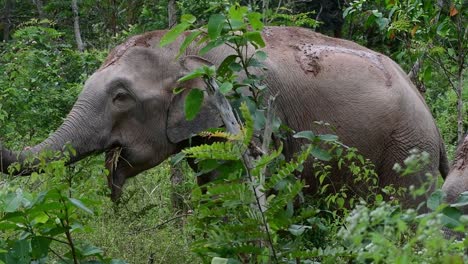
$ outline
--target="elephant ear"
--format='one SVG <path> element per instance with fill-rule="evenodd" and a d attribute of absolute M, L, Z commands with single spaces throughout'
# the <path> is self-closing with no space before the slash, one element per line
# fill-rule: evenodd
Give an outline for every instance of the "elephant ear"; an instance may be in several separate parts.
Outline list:
<path fill-rule="evenodd" d="M 209 98 L 205 97 L 199 112 L 193 120 L 186 120 L 184 109 L 185 100 L 191 88 L 204 88 L 204 83 L 199 79 L 195 79 L 183 83 L 184 91 L 173 96 L 169 109 L 168 115 L 167 128 L 166 132 L 169 139 L 173 143 L 178 143 L 191 137 L 207 129 L 223 126 L 222 120 L 215 106 Z M 180 63 L 186 74 L 203 65 L 212 65 L 210 62 L 200 57 L 194 56 L 187 56 L 180 60 Z"/>

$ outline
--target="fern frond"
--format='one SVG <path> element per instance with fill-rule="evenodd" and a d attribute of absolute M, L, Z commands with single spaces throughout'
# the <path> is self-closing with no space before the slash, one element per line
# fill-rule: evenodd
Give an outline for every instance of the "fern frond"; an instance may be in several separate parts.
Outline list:
<path fill-rule="evenodd" d="M 230 133 L 222 131 L 208 132 L 210 131 L 203 131 L 198 134 L 199 136 L 204 137 L 213 138 L 211 137 L 220 138 L 226 139 L 232 141 L 239 140 L 241 139 L 240 135 L 234 135 Z"/>
<path fill-rule="evenodd" d="M 186 153 L 187 157 L 202 159 L 206 159 L 229 160 L 236 160 L 240 159 L 241 153 L 241 149 L 239 145 L 231 142 L 216 142 L 212 144 L 206 144 L 185 149 L 181 152 Z"/>
<path fill-rule="evenodd" d="M 259 159 L 255 161 L 254 167 L 251 172 L 251 175 L 255 177 L 261 176 L 260 175 L 260 174 L 263 168 L 265 167 L 275 159 L 281 154 L 283 149 L 283 146 L 282 141 L 278 149 L 279 150 L 274 151 L 271 153 L 267 155 L 262 155 Z"/>
<path fill-rule="evenodd" d="M 272 175 L 270 179 L 266 182 L 265 186 L 265 190 L 267 190 L 275 187 L 277 184 L 288 176 L 292 174 L 293 172 L 298 170 L 308 158 L 313 148 L 311 144 L 306 149 L 301 152 L 300 153 L 296 158 L 284 164 L 278 169 L 276 173 Z"/>

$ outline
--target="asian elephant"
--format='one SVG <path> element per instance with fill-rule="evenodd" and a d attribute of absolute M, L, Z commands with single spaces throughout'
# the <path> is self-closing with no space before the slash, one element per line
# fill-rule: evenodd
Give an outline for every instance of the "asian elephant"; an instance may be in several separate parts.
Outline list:
<path fill-rule="evenodd" d="M 468 191 L 468 133 L 465 137 L 460 143 L 457 149 L 455 159 L 453 163 L 450 171 L 441 189 L 446 193 L 446 201 L 449 203 L 455 203 L 459 195 L 464 192 Z M 468 214 L 468 206 L 463 206 L 465 207 L 461 208 L 464 214 Z"/>
<path fill-rule="evenodd" d="M 277 114 L 286 125 L 296 131 L 313 130 L 318 133 L 328 132 L 326 128 L 313 126 L 315 120 L 328 122 L 344 144 L 355 147 L 375 164 L 381 186 L 392 184 L 399 186 L 417 185 L 426 179 L 423 174 L 401 178 L 392 169 L 395 163 L 402 163 L 412 148 L 430 153 L 431 162 L 426 170 L 434 175 L 440 173 L 445 176 L 448 169 L 444 146 L 432 116 L 422 97 L 399 66 L 389 58 L 350 41 L 327 37 L 304 28 L 288 27 L 266 27 L 262 33 L 266 43 L 264 50 L 268 55 L 266 61 L 265 82 L 272 94 L 278 94 L 276 101 Z M 186 121 L 183 112 L 183 104 L 188 89 L 177 95 L 172 92 L 175 87 L 203 87 L 201 79 L 178 84 L 177 79 L 204 63 L 219 64 L 227 55 L 235 53 L 226 46 L 221 46 L 200 57 L 195 56 L 197 47 L 190 47 L 179 59 L 175 59 L 182 39 L 163 48 L 159 47 L 159 41 L 166 31 L 155 31 L 132 37 L 112 51 L 103 64 L 87 81 L 77 101 L 62 125 L 43 142 L 22 153 L 15 152 L 2 148 L 2 172 L 13 162 L 23 160 L 27 152 L 36 153 L 44 149 L 60 150 L 67 141 L 77 150 L 71 162 L 79 160 L 93 153 L 106 152 L 108 157 L 116 147 L 122 147 L 121 157 L 115 169 L 111 169 L 109 182 L 114 200 L 118 198 L 126 179 L 157 165 L 185 146 L 190 136 L 210 127 L 217 127 L 223 124 L 210 101 L 205 102 L 199 115 L 192 121 Z M 284 153 L 287 158 L 300 149 L 300 144 L 290 136 L 284 140 Z M 302 174 L 312 191 L 315 185 L 309 162 Z M 339 184 L 347 181 L 341 173 L 336 173 L 331 180 Z M 415 201 L 407 201 L 408 206 L 415 205 Z"/>

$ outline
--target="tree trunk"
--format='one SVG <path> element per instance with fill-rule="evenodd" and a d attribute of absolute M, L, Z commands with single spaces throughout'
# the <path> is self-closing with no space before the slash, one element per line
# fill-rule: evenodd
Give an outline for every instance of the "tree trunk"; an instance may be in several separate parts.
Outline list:
<path fill-rule="evenodd" d="M 72 9 L 74 17 L 74 32 L 78 50 L 81 52 L 85 51 L 84 50 L 84 44 L 81 37 L 81 34 L 79 22 L 79 14 L 78 9 L 77 0 L 72 0 Z"/>
<path fill-rule="evenodd" d="M 177 13 L 176 4 L 176 0 L 169 0 L 168 3 L 168 27 L 171 28 L 175 25 L 176 25 L 177 21 Z"/>
<path fill-rule="evenodd" d="M 463 123 L 464 119 L 463 110 L 463 68 L 460 68 L 458 75 L 458 82 L 456 94 L 457 94 L 457 142 L 461 142 L 462 138 L 463 140 L 464 132 Z"/>
<path fill-rule="evenodd" d="M 3 22 L 4 26 L 3 31 L 3 41 L 7 41 L 9 40 L 10 30 L 11 25 L 10 20 L 11 12 L 13 7 L 13 3 L 12 0 L 6 0 L 5 2 L 3 18 Z"/>
<path fill-rule="evenodd" d="M 43 5 L 42 0 L 33 0 L 33 2 L 36 6 L 37 12 L 38 12 L 38 16 L 40 20 L 44 19 L 45 17 L 43 9 Z"/>

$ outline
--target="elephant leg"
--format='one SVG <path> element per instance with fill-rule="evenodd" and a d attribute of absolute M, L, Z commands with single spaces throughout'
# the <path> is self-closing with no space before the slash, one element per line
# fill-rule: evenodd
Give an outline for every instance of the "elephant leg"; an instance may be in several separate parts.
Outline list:
<path fill-rule="evenodd" d="M 393 168 L 397 163 L 405 167 L 404 161 L 413 154 L 409 152 L 419 146 L 406 140 L 405 143 L 387 145 L 379 163 L 381 165 L 377 168 L 377 172 L 379 175 L 379 186 L 384 187 L 392 184 L 396 188 L 406 188 L 402 195 L 397 197 L 404 207 L 409 207 L 416 208 L 422 203 L 427 201 L 427 199 L 435 189 L 437 182 L 437 177 L 439 174 L 438 168 L 439 152 L 435 149 L 424 149 L 429 155 L 429 159 L 428 164 L 419 171 L 409 175 L 404 176 L 394 170 Z M 415 189 L 422 188 L 425 190 L 424 194 L 414 197 L 413 196 L 410 189 L 414 187 Z M 420 208 L 420 212 L 426 212 L 428 209 L 425 205 Z"/>

